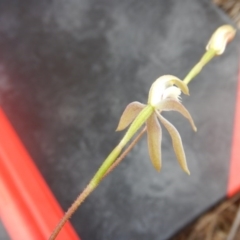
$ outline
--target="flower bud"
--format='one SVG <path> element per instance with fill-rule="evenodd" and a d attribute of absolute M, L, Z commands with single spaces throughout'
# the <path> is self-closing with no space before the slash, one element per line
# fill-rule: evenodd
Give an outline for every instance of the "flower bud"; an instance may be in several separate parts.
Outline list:
<path fill-rule="evenodd" d="M 224 51 L 226 46 L 234 37 L 236 33 L 236 31 L 232 26 L 228 25 L 224 25 L 220 27 L 219 27 L 213 34 L 206 47 L 207 52 L 208 51 L 212 49 L 213 50 L 216 52 L 216 55 L 221 55 Z"/>

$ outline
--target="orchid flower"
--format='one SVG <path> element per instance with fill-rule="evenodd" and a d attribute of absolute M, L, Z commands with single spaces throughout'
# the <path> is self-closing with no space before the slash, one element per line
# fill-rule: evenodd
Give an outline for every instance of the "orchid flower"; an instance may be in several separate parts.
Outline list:
<path fill-rule="evenodd" d="M 173 147 L 178 161 L 183 170 L 187 173 L 190 174 L 187 164 L 181 138 L 179 133 L 175 127 L 166 119 L 160 114 L 164 111 L 176 111 L 181 113 L 184 117 L 188 119 L 194 131 L 198 130 L 197 129 L 191 116 L 187 109 L 181 104 L 180 99 L 180 95 L 182 91 L 185 95 L 189 95 L 188 86 L 182 81 L 176 77 L 171 75 L 166 75 L 157 79 L 152 85 L 150 89 L 148 101 L 148 105 L 152 106 L 154 110 L 151 114 L 146 121 L 148 141 L 148 146 L 150 158 L 153 165 L 156 170 L 160 171 L 162 165 L 161 160 L 161 152 L 162 130 L 158 120 L 159 120 L 169 133 L 171 137 Z M 116 131 L 120 131 L 123 130 L 130 125 L 133 121 L 147 105 L 145 105 L 139 102 L 131 102 L 126 108 L 123 113 L 121 117 Z"/>

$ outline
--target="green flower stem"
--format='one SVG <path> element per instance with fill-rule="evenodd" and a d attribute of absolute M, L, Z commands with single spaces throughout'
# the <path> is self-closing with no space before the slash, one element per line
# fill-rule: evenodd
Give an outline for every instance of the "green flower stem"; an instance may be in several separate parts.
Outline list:
<path fill-rule="evenodd" d="M 185 82 L 187 84 L 195 77 L 200 73 L 202 69 L 212 58 L 216 56 L 216 51 L 212 49 L 209 49 L 203 56 L 200 60 L 192 69 L 187 75 L 184 79 L 183 82 Z"/>
<path fill-rule="evenodd" d="M 60 231 L 64 225 L 70 218 L 72 215 L 86 198 L 99 184 L 108 170 L 115 161 L 125 146 L 131 139 L 140 128 L 151 115 L 154 111 L 153 107 L 149 105 L 147 105 L 139 114 L 130 126 L 128 130 L 120 142 L 112 151 L 105 160 L 88 185 L 75 201 L 65 214 L 54 230 L 49 239 L 52 240 L 56 239 L 57 236 Z"/>

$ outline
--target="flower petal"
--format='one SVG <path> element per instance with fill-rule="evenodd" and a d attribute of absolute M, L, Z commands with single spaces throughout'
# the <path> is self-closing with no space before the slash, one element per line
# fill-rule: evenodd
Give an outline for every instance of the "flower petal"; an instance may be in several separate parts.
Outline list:
<path fill-rule="evenodd" d="M 171 80 L 171 83 L 175 85 L 179 88 L 180 88 L 183 93 L 187 95 L 189 95 L 189 90 L 187 84 L 181 80 L 177 78 L 175 78 Z"/>
<path fill-rule="evenodd" d="M 116 131 L 120 131 L 126 128 L 137 116 L 145 106 L 145 105 L 138 102 L 132 102 L 126 107 L 121 117 L 117 128 Z"/>
<path fill-rule="evenodd" d="M 191 116 L 187 109 L 178 101 L 171 99 L 166 99 L 161 102 L 158 107 L 158 110 L 163 111 L 177 111 L 181 113 L 184 117 L 188 119 L 192 127 L 195 132 L 197 131 L 197 129 Z"/>
<path fill-rule="evenodd" d="M 165 99 L 174 99 L 179 102 L 180 102 L 181 96 L 180 98 L 181 92 L 181 91 L 178 87 L 172 86 L 170 87 L 168 87 L 164 92 L 162 97 L 163 101 Z"/>
<path fill-rule="evenodd" d="M 181 137 L 179 133 L 175 127 L 168 121 L 158 113 L 157 114 L 161 122 L 165 127 L 169 133 L 171 137 L 174 150 L 178 161 L 180 165 L 185 172 L 190 175 L 190 172 L 187 165 L 184 149 L 182 143 Z"/>
<path fill-rule="evenodd" d="M 152 163 L 154 167 L 157 171 L 160 171 L 161 167 L 161 148 L 162 132 L 161 127 L 158 121 L 156 114 L 155 113 L 151 115 L 146 122 L 147 128 L 148 142 L 148 146 L 150 158 Z"/>

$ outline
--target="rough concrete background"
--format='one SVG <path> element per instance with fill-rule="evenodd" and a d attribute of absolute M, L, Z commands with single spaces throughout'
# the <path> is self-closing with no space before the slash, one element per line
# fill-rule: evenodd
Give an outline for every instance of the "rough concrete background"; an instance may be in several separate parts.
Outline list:
<path fill-rule="evenodd" d="M 133 100 L 146 102 L 148 91 L 153 81 L 161 75 L 170 74 L 183 78 L 204 52 L 205 45 L 214 30 L 228 20 L 208 1 L 189 0 L 109 1 L 90 0 L 16 1 L 1 0 L 0 8 L 0 103 L 62 207 L 66 210 L 93 175 L 111 149 L 117 144 L 123 133 L 114 133 L 119 118 L 126 105 Z M 176 125 L 182 137 L 191 174 L 191 178 L 182 172 L 175 158 L 168 134 L 164 130 L 162 148 L 163 168 L 160 174 L 152 168 L 148 155 L 146 138 L 138 144 L 116 171 L 101 184 L 72 218 L 72 223 L 83 240 L 139 240 L 143 239 L 160 240 L 166 239 L 202 212 L 224 197 L 227 184 L 236 90 L 238 57 L 238 39 L 234 40 L 222 57 L 214 59 L 195 80 L 189 85 L 191 97 L 183 97 L 183 102 L 192 115 L 198 128 L 197 134 L 192 131 L 187 121 L 176 113 L 164 114 L 168 119 Z"/>

